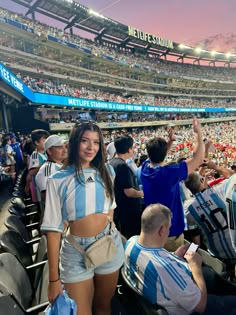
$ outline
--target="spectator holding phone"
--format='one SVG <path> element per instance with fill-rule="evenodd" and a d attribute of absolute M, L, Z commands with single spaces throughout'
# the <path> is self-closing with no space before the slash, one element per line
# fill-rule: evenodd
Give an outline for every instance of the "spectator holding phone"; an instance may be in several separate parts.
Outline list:
<path fill-rule="evenodd" d="M 135 291 L 142 295 L 153 304 L 158 304 L 164 307 L 172 315 L 203 314 L 207 315 L 214 314 L 236 314 L 236 299 L 234 295 L 236 294 L 236 287 L 232 284 L 217 277 L 212 270 L 206 267 L 202 268 L 202 258 L 197 252 L 187 251 L 188 245 L 184 245 L 179 248 L 173 253 L 167 252 L 163 247 L 168 237 L 171 224 L 171 211 L 163 205 L 159 204 L 152 204 L 145 209 L 142 215 L 141 228 L 141 235 L 130 238 L 126 243 L 125 256 L 124 273 L 128 281 Z M 210 278 L 211 292 L 207 293 L 207 286 Z M 216 294 L 220 294 L 220 299 Z"/>

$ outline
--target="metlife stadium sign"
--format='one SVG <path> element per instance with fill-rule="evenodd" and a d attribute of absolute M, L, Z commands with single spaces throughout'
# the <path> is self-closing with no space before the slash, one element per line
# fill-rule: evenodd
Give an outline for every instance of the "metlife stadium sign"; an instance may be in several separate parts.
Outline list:
<path fill-rule="evenodd" d="M 38 93 L 34 92 L 30 89 L 8 69 L 0 63 L 0 79 L 2 80 L 30 101 L 34 105 L 52 105 L 60 107 L 61 106 L 88 109 L 94 109 L 122 111 L 135 112 L 154 112 L 171 113 L 175 112 L 182 113 L 214 112 L 235 112 L 236 108 L 199 108 L 177 107 L 156 106 L 152 106 L 139 104 L 129 104 L 112 102 L 92 100 L 89 99 L 77 98 L 66 96 L 62 96 L 50 94 Z"/>
<path fill-rule="evenodd" d="M 129 104 L 112 102 L 92 100 L 88 99 L 67 97 L 68 96 L 61 96 L 46 94 L 38 93 L 34 93 L 35 97 L 35 105 L 39 104 L 43 104 L 59 106 L 65 106 L 77 108 L 90 109 L 113 110 L 117 111 L 140 112 L 163 112 L 168 113 L 176 112 L 188 113 L 209 112 L 225 112 L 225 108 L 193 108 L 181 107 L 151 106 L 139 104 Z"/>
<path fill-rule="evenodd" d="M 173 42 L 170 40 L 165 39 L 160 37 L 155 36 L 137 29 L 131 26 L 128 26 L 128 35 L 130 36 L 138 39 L 155 45 L 164 47 L 172 49 L 174 48 Z"/>

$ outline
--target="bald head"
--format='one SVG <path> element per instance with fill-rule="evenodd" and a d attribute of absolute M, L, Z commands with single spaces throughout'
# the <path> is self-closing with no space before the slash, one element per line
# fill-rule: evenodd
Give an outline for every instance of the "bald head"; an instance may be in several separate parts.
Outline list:
<path fill-rule="evenodd" d="M 158 229 L 163 225 L 169 226 L 168 225 L 171 218 L 171 211 L 165 206 L 161 204 L 152 204 L 147 207 L 143 212 L 141 219 L 142 232 L 145 233 L 152 233 Z"/>

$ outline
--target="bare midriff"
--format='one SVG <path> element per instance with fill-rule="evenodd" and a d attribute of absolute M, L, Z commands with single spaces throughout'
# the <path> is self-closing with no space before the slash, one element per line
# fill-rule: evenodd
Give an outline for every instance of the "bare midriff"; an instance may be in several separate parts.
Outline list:
<path fill-rule="evenodd" d="M 104 230 L 104 229 L 107 225 L 109 221 L 108 216 L 112 218 L 113 220 L 113 211 L 109 211 L 109 213 L 108 214 L 98 213 L 92 214 L 83 218 L 74 221 L 70 221 L 69 223 L 70 229 L 70 233 L 73 235 L 81 237 L 90 237 L 95 236 Z"/>

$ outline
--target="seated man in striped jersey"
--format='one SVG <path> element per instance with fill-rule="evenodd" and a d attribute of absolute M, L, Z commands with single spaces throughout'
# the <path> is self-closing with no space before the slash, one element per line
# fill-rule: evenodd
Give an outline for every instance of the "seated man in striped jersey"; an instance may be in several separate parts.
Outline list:
<path fill-rule="evenodd" d="M 44 146 L 46 154 L 47 152 L 48 159 L 40 168 L 36 176 L 36 184 L 38 193 L 38 197 L 40 201 L 42 214 L 43 213 L 46 193 L 46 185 L 48 177 L 60 169 L 62 166 L 63 161 L 67 158 L 67 148 L 65 142 L 60 136 L 56 135 L 50 135 L 46 140 Z"/>
<path fill-rule="evenodd" d="M 227 182 L 231 179 L 226 179 L 221 183 L 212 187 L 208 186 L 206 178 L 203 178 L 196 172 L 191 173 L 185 182 L 186 186 L 192 193 L 195 197 L 189 203 L 187 207 L 189 219 L 195 221 L 200 228 L 208 248 L 213 255 L 224 260 L 229 260 L 236 259 L 236 253 L 231 241 L 230 228 L 228 222 L 227 214 L 226 191 Z"/>
<path fill-rule="evenodd" d="M 235 174 L 230 177 L 231 178 L 227 181 L 225 191 L 227 210 L 227 214 L 228 222 L 232 244 L 235 250 L 236 250 L 236 174 Z"/>
<path fill-rule="evenodd" d="M 126 244 L 125 255 L 124 274 L 127 280 L 133 288 L 138 294 L 142 295 L 153 304 L 158 304 L 164 307 L 170 315 L 182 315 L 195 314 L 213 315 L 236 314 L 236 286 L 221 278 L 208 267 L 202 268 L 202 258 L 198 253 L 191 251 L 186 252 L 188 245 L 183 245 L 173 253 L 167 252 L 163 247 L 168 238 L 171 221 L 171 211 L 163 205 L 159 204 L 152 204 L 145 209 L 142 215 L 141 228 L 141 232 L 140 236 L 134 236 L 129 239 Z M 206 291 L 209 286 L 209 292 Z"/>

